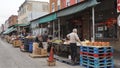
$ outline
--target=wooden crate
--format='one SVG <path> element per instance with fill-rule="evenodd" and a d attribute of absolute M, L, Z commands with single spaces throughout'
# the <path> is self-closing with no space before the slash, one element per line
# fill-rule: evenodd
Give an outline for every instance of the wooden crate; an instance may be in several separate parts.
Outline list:
<path fill-rule="evenodd" d="M 47 55 L 41 55 L 33 54 L 28 55 L 33 58 L 44 58 L 49 56 Z"/>
<path fill-rule="evenodd" d="M 30 54 L 30 57 L 35 58 L 48 57 L 48 55 L 46 51 L 46 50 L 39 48 L 35 48 L 37 49 L 33 50 L 32 54 Z"/>
<path fill-rule="evenodd" d="M 52 61 L 48 61 L 47 59 L 48 66 L 55 66 L 56 64 L 56 60 Z"/>
<path fill-rule="evenodd" d="M 43 57 L 47 57 L 48 56 L 47 51 L 48 50 L 43 49 L 38 47 L 39 44 L 34 42 L 33 45 L 33 51 L 31 55 L 30 53 L 30 57 L 35 58 Z"/>
<path fill-rule="evenodd" d="M 22 42 L 19 40 L 14 40 L 13 42 L 13 46 L 16 47 L 18 47 L 22 45 Z"/>
<path fill-rule="evenodd" d="M 41 55 L 46 55 L 47 53 L 47 49 L 41 49 Z"/>
<path fill-rule="evenodd" d="M 35 51 L 34 49 L 32 53 L 36 55 L 40 55 L 41 53 L 41 48 L 36 48 Z"/>

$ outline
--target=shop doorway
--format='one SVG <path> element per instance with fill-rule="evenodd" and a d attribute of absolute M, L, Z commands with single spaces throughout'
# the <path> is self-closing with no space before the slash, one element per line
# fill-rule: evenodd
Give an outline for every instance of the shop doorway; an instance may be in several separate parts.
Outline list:
<path fill-rule="evenodd" d="M 69 23 L 70 23 L 71 26 L 70 27 L 71 30 L 75 28 L 77 29 L 78 33 L 78 35 L 81 41 L 84 40 L 83 37 L 83 23 L 82 19 L 78 17 L 79 18 L 71 19 Z"/>

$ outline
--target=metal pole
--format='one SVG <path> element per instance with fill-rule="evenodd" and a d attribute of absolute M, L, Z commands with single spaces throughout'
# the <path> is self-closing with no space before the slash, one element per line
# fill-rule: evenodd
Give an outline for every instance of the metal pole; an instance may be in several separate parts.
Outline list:
<path fill-rule="evenodd" d="M 95 40 L 95 11 L 93 6 L 92 8 L 92 20 L 93 32 L 92 42 L 96 41 Z"/>
<path fill-rule="evenodd" d="M 54 20 L 53 23 L 53 39 L 54 37 L 55 27 Z"/>
<path fill-rule="evenodd" d="M 58 19 L 58 37 L 60 40 L 60 19 Z"/>
<path fill-rule="evenodd" d="M 41 34 L 41 36 L 43 31 L 42 30 L 43 30 L 42 25 L 41 23 Z"/>

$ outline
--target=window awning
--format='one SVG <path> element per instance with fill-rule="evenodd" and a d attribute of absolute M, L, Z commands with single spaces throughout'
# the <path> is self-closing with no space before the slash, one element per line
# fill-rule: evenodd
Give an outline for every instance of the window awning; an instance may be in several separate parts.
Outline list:
<path fill-rule="evenodd" d="M 67 8 L 58 12 L 57 13 L 57 17 L 60 17 L 70 15 L 81 11 L 93 6 L 98 4 L 99 3 L 95 0 L 89 0 L 87 1 L 82 3 L 75 6 L 73 6 L 69 8 Z"/>
<path fill-rule="evenodd" d="M 16 28 L 10 27 L 12 28 L 8 28 L 5 32 L 2 33 L 4 34 L 8 34 L 12 32 L 18 30 Z"/>
<path fill-rule="evenodd" d="M 54 14 L 51 14 L 47 16 L 43 17 L 40 19 L 39 24 L 46 23 L 51 21 L 57 19 L 56 13 L 52 13 Z"/>

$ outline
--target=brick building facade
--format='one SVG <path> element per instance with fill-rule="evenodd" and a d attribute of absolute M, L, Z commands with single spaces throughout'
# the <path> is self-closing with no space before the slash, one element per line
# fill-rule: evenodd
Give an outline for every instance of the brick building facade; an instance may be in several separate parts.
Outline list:
<path fill-rule="evenodd" d="M 50 13 L 53 12 L 54 12 L 67 7 L 75 4 L 86 0 L 51 0 L 49 1 L 50 3 L 50 7 L 49 5 L 50 9 Z"/>
<path fill-rule="evenodd" d="M 18 16 L 17 15 L 14 15 L 10 16 L 8 20 L 9 26 L 11 26 L 18 23 Z"/>

